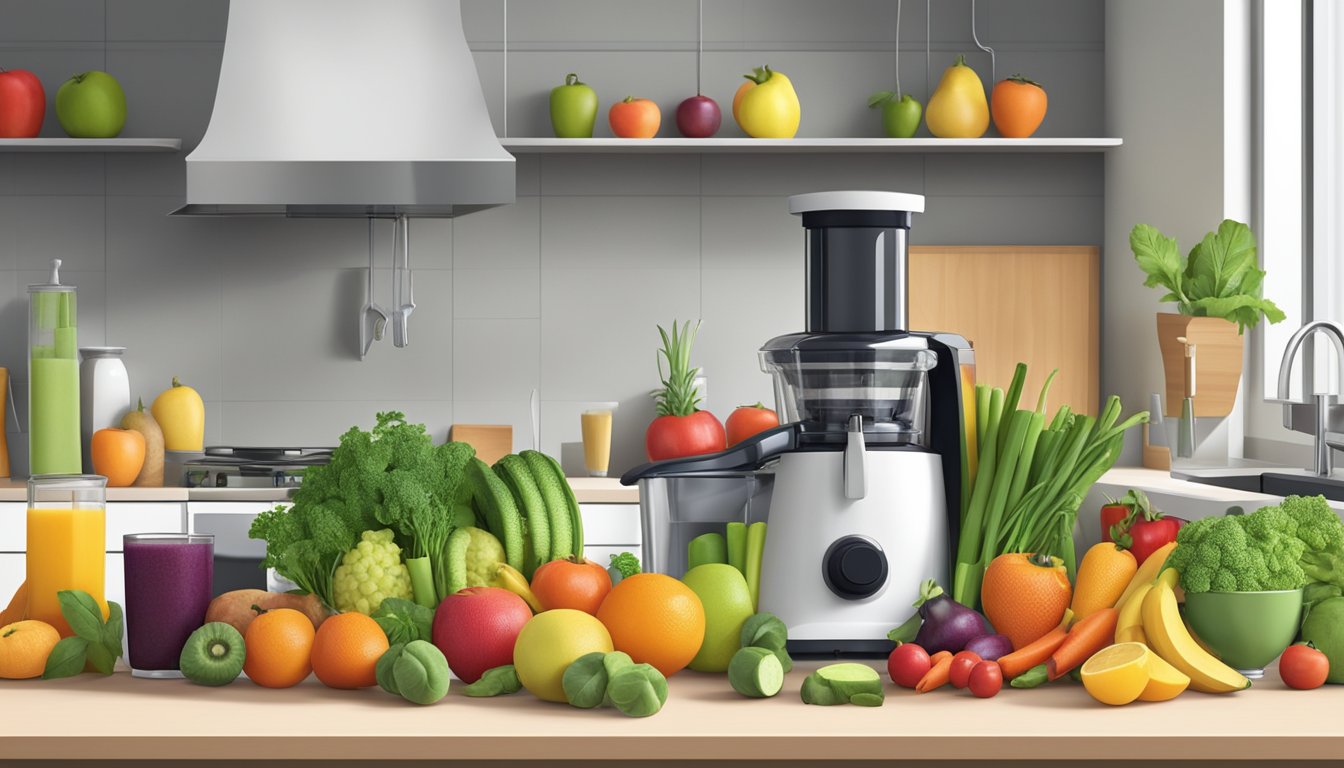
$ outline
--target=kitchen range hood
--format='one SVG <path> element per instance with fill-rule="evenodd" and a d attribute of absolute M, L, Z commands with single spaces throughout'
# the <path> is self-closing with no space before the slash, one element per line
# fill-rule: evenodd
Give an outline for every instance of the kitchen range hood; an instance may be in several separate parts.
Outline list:
<path fill-rule="evenodd" d="M 501 147 L 488 115 L 475 64 L 464 37 L 459 0 L 232 0 L 213 114 L 202 141 L 187 158 L 187 199 L 174 215 L 270 215 L 336 217 L 452 217 L 515 201 L 515 159 Z"/>

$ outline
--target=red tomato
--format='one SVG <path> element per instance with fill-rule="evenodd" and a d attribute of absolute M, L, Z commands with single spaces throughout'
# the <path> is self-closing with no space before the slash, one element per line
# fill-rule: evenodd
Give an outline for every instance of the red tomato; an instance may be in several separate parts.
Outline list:
<path fill-rule="evenodd" d="M 914 689 L 919 680 L 931 669 L 932 664 L 929 654 L 919 645 L 912 643 L 904 643 L 897 646 L 889 656 L 887 663 L 888 674 L 894 684 L 905 688 Z"/>
<path fill-rule="evenodd" d="M 1310 643 L 1290 645 L 1280 657 L 1279 670 L 1282 680 L 1288 687 L 1301 690 L 1314 689 L 1324 684 L 1329 672 L 1329 660 L 1327 656 Z"/>
<path fill-rule="evenodd" d="M 1129 507 L 1119 503 L 1102 505 L 1100 512 L 1100 523 L 1103 542 L 1114 542 L 1112 531 L 1123 532 L 1123 522 L 1130 512 Z"/>
<path fill-rule="evenodd" d="M 1002 136 L 1008 138 L 1025 138 L 1031 136 L 1041 124 L 1046 116 L 1048 100 L 1045 90 L 1037 83 L 1020 75 L 1015 75 L 996 84 L 992 90 L 990 98 L 990 110 L 996 127 Z"/>
<path fill-rule="evenodd" d="M 660 111 L 656 103 L 648 99 L 637 99 L 628 95 L 624 100 L 614 103 L 609 111 L 609 121 L 613 134 L 620 138 L 652 138 L 657 134 L 661 119 Z"/>
<path fill-rule="evenodd" d="M 46 109 L 45 93 L 40 81 L 32 72 L 25 70 L 0 70 L 0 138 L 30 138 L 39 136 Z"/>
<path fill-rule="evenodd" d="M 779 419 L 775 411 L 765 407 L 762 403 L 758 402 L 754 405 L 746 405 L 737 407 L 728 418 L 726 423 L 727 445 L 730 447 L 759 433 L 779 426 Z"/>
<path fill-rule="evenodd" d="M 977 698 L 989 698 L 994 696 L 1002 689 L 1002 672 L 1000 666 L 995 661 L 980 661 L 971 670 L 968 683 L 970 690 Z"/>
<path fill-rule="evenodd" d="M 531 581 L 530 586 L 543 610 L 566 608 L 579 610 L 594 616 L 612 586 L 611 578 L 607 570 L 597 563 L 586 559 L 581 561 L 571 558 L 550 561 L 537 568 Z"/>
<path fill-rule="evenodd" d="M 972 669 L 983 660 L 979 655 L 971 651 L 960 651 L 954 655 L 949 672 L 949 681 L 956 688 L 961 689 L 967 687 Z"/>
<path fill-rule="evenodd" d="M 666 415 L 655 418 L 646 431 L 646 451 L 651 462 L 717 452 L 726 449 L 726 437 L 724 427 L 714 415 L 707 411 L 697 411 L 689 416 Z"/>

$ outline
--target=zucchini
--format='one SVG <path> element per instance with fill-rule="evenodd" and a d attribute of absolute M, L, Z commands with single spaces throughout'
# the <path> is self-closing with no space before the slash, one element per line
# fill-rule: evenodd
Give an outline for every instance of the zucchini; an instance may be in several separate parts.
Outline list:
<path fill-rule="evenodd" d="M 563 559 L 576 554 L 573 545 L 573 528 L 569 508 L 563 492 L 545 456 L 539 452 L 527 450 L 520 453 L 519 455 L 539 490 L 547 511 L 551 538 L 551 559 Z"/>
<path fill-rule="evenodd" d="M 535 454 L 545 461 L 550 468 L 564 496 L 571 522 L 573 552 L 577 558 L 582 559 L 584 555 L 584 545 L 583 524 L 580 508 L 576 497 L 560 464 L 556 459 L 547 454 L 534 451 L 525 450 L 520 454 L 526 456 Z"/>
<path fill-rule="evenodd" d="M 467 475 L 473 488 L 473 502 L 485 518 L 486 528 L 500 540 L 504 547 L 508 564 L 519 571 L 523 571 L 525 560 L 525 541 L 522 522 L 513 494 L 509 489 L 481 459 L 473 458 L 467 469 Z"/>
<path fill-rule="evenodd" d="M 464 528 L 458 528 L 451 533 L 448 539 L 444 555 L 447 561 L 447 594 L 453 594 L 467 587 L 467 572 L 466 559 L 471 537 L 469 531 Z"/>
<path fill-rule="evenodd" d="M 530 579 L 537 567 L 551 560 L 551 541 L 548 514 L 540 492 L 527 467 L 526 461 L 513 453 L 501 458 L 494 466 L 494 471 L 510 489 L 526 517 L 528 533 L 533 549 L 533 557 L 524 564 L 528 567 L 520 570 Z"/>

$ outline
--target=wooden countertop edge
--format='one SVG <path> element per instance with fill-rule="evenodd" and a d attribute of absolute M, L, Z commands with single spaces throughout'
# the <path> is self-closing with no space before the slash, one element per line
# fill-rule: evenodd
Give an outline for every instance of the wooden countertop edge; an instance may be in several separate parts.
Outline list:
<path fill-rule="evenodd" d="M 646 750 L 655 744 L 659 760 L 816 760 L 834 762 L 861 760 L 1024 760 L 1077 763 L 1089 760 L 1272 760 L 1278 762 L 1344 759 L 1344 733 L 1332 736 L 1195 734 L 1184 736 L 1146 736 L 1139 734 L 1108 736 L 964 736 L 930 735 L 844 736 L 781 734 L 701 736 L 687 734 L 602 736 L 579 734 L 569 737 L 512 735 L 472 736 L 453 735 L 393 736 L 270 736 L 242 733 L 232 736 L 68 736 L 58 740 L 32 736 L 0 736 L 0 753 L 7 759 L 140 759 L 319 760 L 435 760 L 451 755 L 454 760 L 553 760 L 580 753 L 586 762 L 631 761 L 635 750 Z"/>

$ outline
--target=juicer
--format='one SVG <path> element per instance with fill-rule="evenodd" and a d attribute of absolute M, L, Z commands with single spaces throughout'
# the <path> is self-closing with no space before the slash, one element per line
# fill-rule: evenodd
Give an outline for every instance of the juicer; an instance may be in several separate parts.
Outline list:
<path fill-rule="evenodd" d="M 807 193 L 789 198 L 790 213 L 800 216 L 806 232 L 806 331 L 773 338 L 758 352 L 762 370 L 771 375 L 782 425 L 720 453 L 653 463 L 631 470 L 622 482 L 640 485 L 644 568 L 680 577 L 686 566 L 686 544 L 697 534 L 722 530 L 725 521 L 768 522 L 760 579 L 759 610 L 774 613 L 789 627 L 789 651 L 805 655 L 879 655 L 891 650 L 886 633 L 909 617 L 923 579 L 935 579 L 946 586 L 962 501 L 962 480 L 973 452 L 974 355 L 970 343 L 956 334 L 907 330 L 907 242 L 913 214 L 924 211 L 923 196 L 876 190 Z"/>

